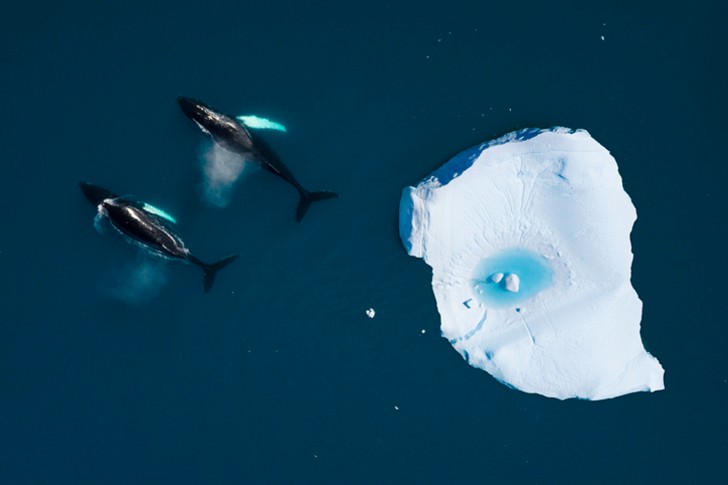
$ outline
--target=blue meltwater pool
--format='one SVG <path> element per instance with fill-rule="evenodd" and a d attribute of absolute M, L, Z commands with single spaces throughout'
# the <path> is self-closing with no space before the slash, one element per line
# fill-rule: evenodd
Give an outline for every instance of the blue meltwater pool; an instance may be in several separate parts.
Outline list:
<path fill-rule="evenodd" d="M 478 266 L 474 274 L 474 287 L 479 299 L 490 306 L 495 307 L 501 307 L 515 306 L 531 298 L 551 285 L 553 272 L 548 260 L 544 257 L 529 250 L 518 248 L 512 248 L 496 254 L 483 260 Z M 519 282 L 519 287 L 517 292 L 506 290 L 506 281 L 509 275 L 516 275 Z M 502 274 L 502 279 L 496 283 L 493 276 Z"/>

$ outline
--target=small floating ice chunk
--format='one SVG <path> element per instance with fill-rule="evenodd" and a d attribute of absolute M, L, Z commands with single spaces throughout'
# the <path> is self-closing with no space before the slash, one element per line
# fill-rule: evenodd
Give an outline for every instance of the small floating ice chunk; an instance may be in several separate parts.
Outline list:
<path fill-rule="evenodd" d="M 664 389 L 661 363 L 644 349 L 640 336 L 642 303 L 631 284 L 632 251 L 629 237 L 637 213 L 624 189 L 615 159 L 584 130 L 554 129 L 523 129 L 462 152 L 416 186 L 404 189 L 400 204 L 400 236 L 408 254 L 424 259 L 432 268 L 432 285 L 441 319 L 441 333 L 470 365 L 483 369 L 500 381 L 522 391 L 557 398 L 606 399 L 630 393 Z M 478 306 L 460 304 L 472 298 Z M 504 274 L 495 285 L 493 277 L 499 273 Z"/>
<path fill-rule="evenodd" d="M 500 283 L 504 276 L 504 274 L 500 272 L 499 272 L 492 274 L 489 278 L 491 282 L 496 284 Z"/>
<path fill-rule="evenodd" d="M 508 291 L 514 293 L 518 293 L 520 288 L 520 280 L 517 274 L 509 273 L 505 278 L 505 283 L 504 288 Z"/>
<path fill-rule="evenodd" d="M 366 310 L 366 314 L 368 317 L 373 319 L 375 316 L 375 310 L 372 308 L 370 308 Z"/>

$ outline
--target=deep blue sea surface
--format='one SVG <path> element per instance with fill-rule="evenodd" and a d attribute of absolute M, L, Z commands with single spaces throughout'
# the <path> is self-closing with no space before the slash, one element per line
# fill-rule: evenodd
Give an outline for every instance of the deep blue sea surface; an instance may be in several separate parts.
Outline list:
<path fill-rule="evenodd" d="M 728 481 L 725 459 L 728 454 L 728 322 L 720 303 L 726 292 L 726 45 L 727 8 L 725 2 L 457 2 L 98 2 L 28 0 L 5 5 L 0 20 L 0 135 L 3 147 L 0 204 L 0 484 L 457 483 L 716 483 Z M 666 391 L 598 402 L 558 401 L 509 389 L 484 372 L 468 366 L 441 335 L 427 264 L 407 256 L 397 235 L 397 211 L 401 188 L 418 182 L 460 151 L 517 129 L 556 125 L 586 129 L 613 154 L 639 215 L 633 233 L 633 283 L 645 305 L 641 333 L 646 347 L 664 365 Z M 264 135 L 306 188 L 337 190 L 341 198 L 315 204 L 301 224 L 293 221 L 298 195 L 290 185 L 262 170 L 245 172 L 225 209 L 202 202 L 200 156 L 204 137 L 174 102 L 178 95 L 197 97 L 230 114 L 258 114 L 285 124 L 289 132 Z M 81 179 L 139 198 L 171 213 L 186 244 L 205 261 L 238 252 L 242 258 L 221 272 L 211 293 L 203 294 L 199 268 L 145 258 L 113 233 L 98 234 L 92 208 L 77 187 Z"/>

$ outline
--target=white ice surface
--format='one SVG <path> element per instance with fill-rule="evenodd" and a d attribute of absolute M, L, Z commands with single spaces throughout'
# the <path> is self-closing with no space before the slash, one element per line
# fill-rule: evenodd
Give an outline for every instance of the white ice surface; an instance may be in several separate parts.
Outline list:
<path fill-rule="evenodd" d="M 607 399 L 632 392 L 664 390 L 662 366 L 644 349 L 639 335 L 642 304 L 630 282 L 632 258 L 630 233 L 636 218 L 636 211 L 624 189 L 614 158 L 585 131 L 555 128 L 548 130 L 529 129 L 515 132 L 461 153 L 415 187 L 405 188 L 400 205 L 400 235 L 409 254 L 424 259 L 433 269 L 432 285 L 441 319 L 441 332 L 470 365 L 483 369 L 505 384 L 523 391 L 558 398 Z M 491 277 L 495 272 L 517 272 L 520 276 L 520 291 L 503 296 Z"/>

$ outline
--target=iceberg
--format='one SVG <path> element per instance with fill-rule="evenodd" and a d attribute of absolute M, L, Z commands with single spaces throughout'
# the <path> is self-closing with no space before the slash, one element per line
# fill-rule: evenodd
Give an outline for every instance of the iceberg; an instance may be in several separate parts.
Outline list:
<path fill-rule="evenodd" d="M 600 400 L 640 391 L 662 391 L 664 371 L 657 359 L 645 351 L 640 336 L 642 303 L 630 282 L 632 258 L 630 235 L 637 213 L 622 184 L 616 161 L 587 131 L 560 128 L 519 130 L 460 153 L 415 187 L 404 188 L 400 203 L 400 236 L 408 254 L 423 259 L 432 269 L 432 286 L 441 320 L 441 333 L 470 365 L 485 370 L 501 382 L 522 391 L 560 399 L 574 398 Z"/>

